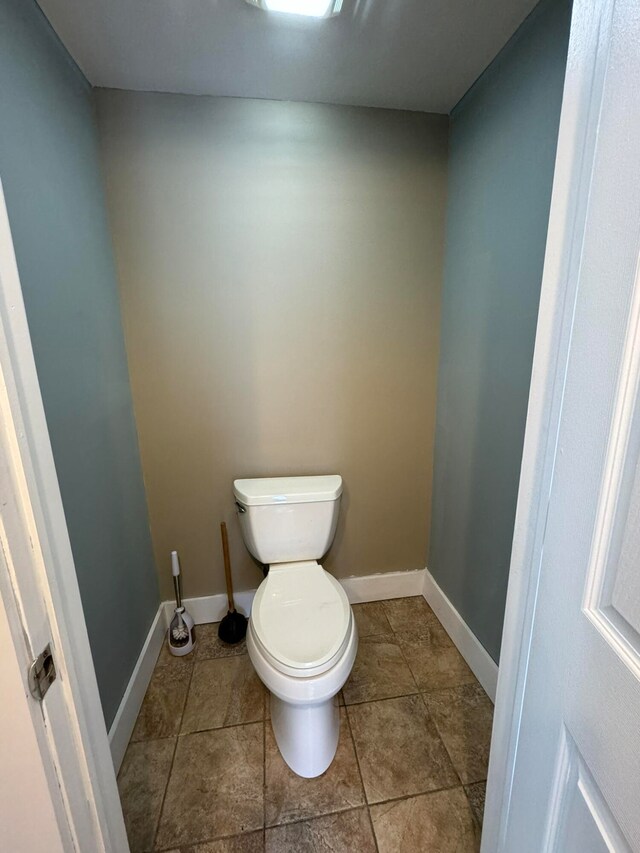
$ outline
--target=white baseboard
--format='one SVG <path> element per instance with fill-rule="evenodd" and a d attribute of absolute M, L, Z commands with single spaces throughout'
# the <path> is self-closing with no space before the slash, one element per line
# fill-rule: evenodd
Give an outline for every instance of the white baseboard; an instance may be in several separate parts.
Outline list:
<path fill-rule="evenodd" d="M 417 570 L 390 572 L 358 577 L 356 576 L 338 579 L 348 595 L 350 603 L 354 604 L 420 595 L 423 593 L 426 568 Z"/>
<path fill-rule="evenodd" d="M 338 579 L 352 604 L 419 595 L 423 595 L 425 569 L 407 571 L 400 571 L 363 576 L 356 576 Z M 185 599 L 183 603 L 197 625 L 220 621 L 228 611 L 228 601 L 225 593 L 207 596 Z M 236 608 L 245 615 L 249 616 L 256 589 L 233 594 Z M 167 620 L 171 618 L 175 605 L 173 601 L 166 601 L 165 604 Z"/>
<path fill-rule="evenodd" d="M 108 735 L 114 766 L 117 774 L 119 770 L 160 651 L 166 635 L 165 605 L 161 603 L 155 616 L 110 729 Z"/>
<path fill-rule="evenodd" d="M 226 594 L 213 595 L 184 599 L 183 604 L 188 612 L 193 618 L 196 625 L 220 621 L 228 613 L 228 600 Z M 234 602 L 237 610 L 246 616 L 250 615 L 251 607 L 256 590 L 250 590 L 234 593 Z M 175 609 L 175 601 L 164 601 L 166 624 L 168 625 Z"/>
<path fill-rule="evenodd" d="M 439 586 L 429 571 L 424 569 L 424 578 L 423 595 L 480 683 L 493 702 L 495 701 L 498 672 L 497 665 Z"/>
<path fill-rule="evenodd" d="M 174 601 L 164 601 L 160 606 L 144 644 L 115 718 L 109 732 L 109 737 L 114 765 L 118 772 L 131 735 L 175 606 Z M 339 579 L 351 603 L 361 603 L 423 594 L 426 574 L 426 569 L 407 571 L 400 571 Z M 183 603 L 197 625 L 220 621 L 228 612 L 228 602 L 225 593 L 185 599 Z M 234 597 L 236 608 L 245 615 L 249 615 L 256 590 L 237 592 Z"/>

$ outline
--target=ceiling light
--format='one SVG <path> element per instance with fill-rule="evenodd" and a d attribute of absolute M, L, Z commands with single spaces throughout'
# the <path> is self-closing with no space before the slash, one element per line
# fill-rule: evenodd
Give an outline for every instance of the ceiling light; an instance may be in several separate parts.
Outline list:
<path fill-rule="evenodd" d="M 250 4 L 267 11 L 317 18 L 328 18 L 338 15 L 342 6 L 342 0 L 245 0 Z"/>

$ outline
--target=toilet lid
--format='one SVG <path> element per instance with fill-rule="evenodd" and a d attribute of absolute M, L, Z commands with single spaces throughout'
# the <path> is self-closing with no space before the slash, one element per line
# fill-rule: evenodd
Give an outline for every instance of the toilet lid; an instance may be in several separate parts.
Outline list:
<path fill-rule="evenodd" d="M 340 584 L 317 563 L 310 561 L 271 566 L 268 574 L 256 593 L 251 612 L 252 626 L 259 640 L 273 658 L 286 666 L 302 670 L 317 668 L 337 654 L 343 644 L 351 622 L 351 610 L 346 594 Z"/>

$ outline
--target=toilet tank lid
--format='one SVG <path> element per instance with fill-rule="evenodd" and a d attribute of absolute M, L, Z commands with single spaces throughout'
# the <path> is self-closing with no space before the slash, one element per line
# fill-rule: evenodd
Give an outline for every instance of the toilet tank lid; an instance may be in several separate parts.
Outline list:
<path fill-rule="evenodd" d="M 234 481 L 234 493 L 236 500 L 246 506 L 279 504 L 284 503 L 305 503 L 309 502 L 336 501 L 342 493 L 342 478 L 338 475 L 328 475 L 326 476 L 306 476 L 248 479 L 239 479 Z"/>

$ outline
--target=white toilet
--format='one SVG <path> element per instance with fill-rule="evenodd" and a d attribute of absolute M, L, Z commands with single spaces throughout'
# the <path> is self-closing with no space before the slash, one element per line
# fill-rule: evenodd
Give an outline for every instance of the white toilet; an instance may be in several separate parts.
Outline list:
<path fill-rule="evenodd" d="M 234 491 L 243 537 L 248 549 L 257 560 L 269 566 L 269 572 L 257 591 L 253 602 L 247 634 L 248 653 L 258 675 L 271 693 L 271 721 L 277 744 L 285 761 L 296 774 L 309 778 L 322 774 L 330 765 L 336 752 L 339 735 L 339 713 L 337 695 L 349 676 L 355 659 L 358 641 L 357 629 L 347 597 L 341 585 L 316 562 L 327 552 L 335 535 L 342 489 L 341 476 L 322 476 L 235 480 Z"/>

